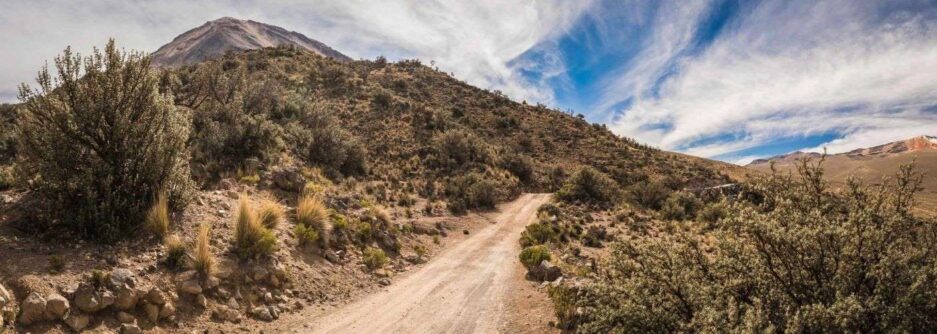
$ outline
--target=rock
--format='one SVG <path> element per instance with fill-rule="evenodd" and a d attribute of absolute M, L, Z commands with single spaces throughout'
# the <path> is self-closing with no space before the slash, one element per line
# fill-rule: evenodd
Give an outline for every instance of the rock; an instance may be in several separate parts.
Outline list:
<path fill-rule="evenodd" d="M 159 318 L 160 310 L 158 305 L 148 303 L 144 305 L 144 312 L 146 313 L 147 317 L 147 318 L 151 323 L 155 324 L 158 322 Z"/>
<path fill-rule="evenodd" d="M 323 251 L 323 254 L 324 258 L 328 260 L 330 262 L 336 264 L 340 264 L 341 262 L 340 258 L 338 256 L 335 252 L 330 249 Z"/>
<path fill-rule="evenodd" d="M 231 293 L 226 289 L 222 287 L 220 287 L 215 291 L 216 295 L 222 299 L 228 299 L 230 296 L 231 298 Z"/>
<path fill-rule="evenodd" d="M 265 303 L 269 304 L 273 302 L 274 300 L 274 299 L 271 293 L 269 292 L 263 294 L 263 299 Z"/>
<path fill-rule="evenodd" d="M 168 302 L 161 307 L 161 309 L 158 314 L 158 318 L 161 319 L 165 319 L 175 315 L 176 311 L 175 307 L 172 303 Z"/>
<path fill-rule="evenodd" d="M 113 292 L 109 291 L 110 290 L 106 290 L 100 293 L 100 297 L 102 308 L 106 308 L 114 304 L 116 300 L 116 297 Z"/>
<path fill-rule="evenodd" d="M 198 294 L 196 297 L 196 302 L 200 307 L 205 308 L 208 306 L 208 302 L 207 299 L 204 294 Z"/>
<path fill-rule="evenodd" d="M 277 187 L 287 191 L 298 192 L 302 191 L 305 187 L 306 181 L 304 176 L 299 172 L 298 168 L 291 168 L 287 169 L 282 169 L 274 170 L 272 176 L 273 183 Z"/>
<path fill-rule="evenodd" d="M 240 306 L 236 299 L 234 297 L 230 297 L 227 302 L 226 305 L 228 308 L 238 310 L 236 309 L 240 309 Z"/>
<path fill-rule="evenodd" d="M 275 319 L 279 318 L 279 309 L 275 306 L 270 306 L 268 309 L 272 317 Z"/>
<path fill-rule="evenodd" d="M 194 279 L 190 279 L 181 283 L 179 287 L 179 291 L 184 293 L 193 294 L 199 294 L 202 292 L 202 288 L 198 281 Z"/>
<path fill-rule="evenodd" d="M 465 229 L 464 228 L 463 233 L 464 235 L 468 235 L 470 234 L 469 230 Z"/>
<path fill-rule="evenodd" d="M 89 313 L 93 313 L 99 311 L 105 307 L 102 302 L 101 297 L 101 292 L 96 290 L 94 286 L 86 283 L 81 283 L 74 293 L 74 302 L 76 307 L 82 311 Z"/>
<path fill-rule="evenodd" d="M 381 268 L 381 269 L 374 270 L 373 273 L 376 277 L 382 278 L 386 278 L 390 276 L 389 272 L 385 269 Z"/>
<path fill-rule="evenodd" d="M 210 290 L 215 288 L 219 286 L 220 284 L 220 279 L 216 277 L 212 276 L 208 276 L 210 277 L 205 278 L 202 283 L 202 286 L 204 290 Z"/>
<path fill-rule="evenodd" d="M 227 309 L 226 311 L 225 318 L 229 321 L 237 323 L 240 322 L 240 318 L 241 316 L 239 312 L 237 310 L 233 309 Z"/>
<path fill-rule="evenodd" d="M 560 268 L 555 266 L 547 260 L 544 260 L 537 266 L 531 269 L 529 273 L 532 277 L 541 281 L 547 281 L 551 282 L 557 279 L 562 276 L 562 272 Z"/>
<path fill-rule="evenodd" d="M 70 305 L 68 300 L 63 296 L 59 294 L 55 293 L 46 298 L 45 314 L 47 319 L 51 320 L 55 320 L 62 319 L 67 315 L 70 309 Z"/>
<path fill-rule="evenodd" d="M 126 285 L 123 285 L 117 289 L 116 299 L 114 305 L 118 310 L 125 311 L 129 310 L 135 307 L 138 301 L 138 295 L 137 290 Z"/>
<path fill-rule="evenodd" d="M 269 284 L 274 287 L 278 288 L 281 284 L 279 279 L 278 279 L 276 275 L 270 275 L 269 280 Z"/>
<path fill-rule="evenodd" d="M 269 272 L 264 268 L 259 266 L 255 266 L 251 271 L 251 278 L 256 281 L 262 281 L 266 279 L 269 274 Z"/>
<path fill-rule="evenodd" d="M 72 312 L 67 316 L 65 317 L 64 321 L 72 330 L 76 332 L 80 332 L 86 328 L 90 323 L 90 316 L 83 314 L 79 314 L 76 312 Z"/>
<path fill-rule="evenodd" d="M 388 286 L 392 283 L 391 282 L 388 278 L 382 278 L 378 280 L 378 283 L 383 286 Z"/>
<path fill-rule="evenodd" d="M 126 323 L 121 325 L 121 328 L 120 333 L 123 334 L 143 334 L 143 331 L 135 324 L 128 324 Z"/>
<path fill-rule="evenodd" d="M 167 300 L 165 294 L 159 289 L 154 287 L 150 289 L 146 296 L 147 301 L 160 306 L 166 303 Z"/>
<path fill-rule="evenodd" d="M 251 315 L 259 320 L 268 321 L 268 322 L 274 320 L 273 316 L 268 308 L 264 306 L 257 306 L 250 311 Z"/>
<path fill-rule="evenodd" d="M 226 192 L 226 196 L 231 199 L 238 199 L 240 196 L 238 192 L 233 190 L 229 190 Z"/>
<path fill-rule="evenodd" d="M 109 286 L 113 289 L 118 289 L 122 287 L 132 287 L 136 286 L 136 280 L 134 274 L 130 270 L 123 268 L 112 271 L 109 276 Z"/>
<path fill-rule="evenodd" d="M 121 311 L 117 313 L 117 320 L 121 323 L 134 323 L 137 321 L 136 320 L 134 316 L 128 313 Z"/>
<path fill-rule="evenodd" d="M 46 299 L 36 292 L 32 292 L 21 304 L 21 312 L 18 321 L 25 326 L 43 320 L 46 308 Z"/>

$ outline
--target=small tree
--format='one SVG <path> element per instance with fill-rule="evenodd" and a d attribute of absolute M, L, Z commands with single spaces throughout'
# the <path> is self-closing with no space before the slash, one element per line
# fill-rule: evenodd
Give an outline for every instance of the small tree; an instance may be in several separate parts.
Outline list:
<path fill-rule="evenodd" d="M 192 184 L 189 178 L 185 144 L 189 131 L 189 117 L 186 111 L 175 106 L 171 97 L 158 92 L 158 79 L 148 57 L 140 53 L 119 51 L 111 39 L 102 53 L 97 48 L 89 58 L 73 54 L 69 47 L 55 61 L 58 74 L 54 78 L 45 67 L 37 76 L 38 90 L 22 85 L 20 89 L 20 98 L 24 106 L 18 121 L 20 128 L 18 149 L 25 170 L 33 172 L 31 187 L 55 209 L 56 217 L 45 217 L 47 221 L 58 220 L 88 237 L 102 241 L 113 241 L 143 221 L 147 209 L 156 199 L 159 191 L 167 191 L 172 206 L 179 208 L 186 200 Z"/>

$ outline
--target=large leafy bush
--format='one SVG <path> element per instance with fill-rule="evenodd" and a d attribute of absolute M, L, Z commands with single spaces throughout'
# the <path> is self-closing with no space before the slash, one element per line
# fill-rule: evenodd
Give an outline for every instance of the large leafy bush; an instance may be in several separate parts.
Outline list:
<path fill-rule="evenodd" d="M 44 68 L 38 75 L 38 90 L 22 85 L 19 93 L 24 106 L 17 122 L 20 128 L 17 150 L 25 171 L 32 173 L 30 186 L 51 206 L 45 221 L 63 223 L 86 236 L 103 241 L 112 241 L 142 222 L 147 209 L 160 192 L 168 192 L 170 203 L 179 208 L 185 201 L 192 182 L 189 177 L 185 144 L 189 133 L 189 116 L 186 110 L 176 107 L 171 97 L 158 91 L 158 78 L 147 57 L 140 53 L 119 52 L 112 39 L 102 53 L 96 49 L 91 56 L 83 58 L 67 49 L 55 62 L 58 74 L 54 77 Z"/>

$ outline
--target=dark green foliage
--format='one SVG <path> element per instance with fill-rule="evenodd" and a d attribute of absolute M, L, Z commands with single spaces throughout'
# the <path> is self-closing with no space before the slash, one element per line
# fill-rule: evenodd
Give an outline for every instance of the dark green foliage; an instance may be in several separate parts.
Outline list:
<path fill-rule="evenodd" d="M 584 167 L 568 178 L 564 185 L 557 193 L 557 197 L 561 200 L 568 202 L 579 202 L 594 203 L 602 205 L 610 205 L 618 198 L 620 191 L 617 183 L 606 175 L 590 167 Z"/>
<path fill-rule="evenodd" d="M 714 223 L 724 218 L 728 215 L 727 205 L 722 202 L 715 202 L 706 205 L 703 209 L 699 212 L 698 217 L 701 221 L 710 223 Z"/>
<path fill-rule="evenodd" d="M 534 224 L 527 225 L 524 232 L 521 235 L 520 241 L 521 246 L 526 247 L 544 244 L 550 242 L 556 242 L 560 240 L 560 236 L 562 232 L 559 225 L 548 222 L 542 221 Z"/>
<path fill-rule="evenodd" d="M 320 166 L 331 172 L 338 172 L 344 175 L 360 175 L 366 173 L 366 151 L 356 138 L 342 128 L 331 112 L 321 105 L 303 105 L 298 114 L 298 121 L 291 124 L 288 131 L 292 149 L 309 164 Z"/>
<path fill-rule="evenodd" d="M 450 178 L 446 186 L 445 192 L 449 200 L 449 207 L 452 212 L 457 213 L 463 213 L 465 210 L 477 208 L 486 209 L 492 209 L 498 201 L 501 201 L 509 198 L 517 194 L 517 180 L 505 172 L 499 173 L 488 172 L 490 173 L 469 172 L 467 175 Z"/>
<path fill-rule="evenodd" d="M 937 221 L 911 216 L 912 198 L 922 179 L 921 175 L 905 165 L 894 181 L 883 186 L 867 187 L 851 180 L 843 190 L 831 190 L 822 179 L 822 168 L 805 161 L 800 167 L 798 179 L 776 174 L 756 180 L 746 188 L 757 195 L 758 203 L 738 201 L 727 207 L 728 214 L 703 233 L 676 228 L 670 235 L 637 237 L 614 245 L 608 265 L 595 285 L 586 286 L 576 294 L 576 308 L 582 311 L 559 322 L 577 324 L 576 331 L 581 333 L 680 332 L 786 332 L 809 333 L 932 332 L 937 330 L 937 278 Z"/>
<path fill-rule="evenodd" d="M 534 161 L 528 156 L 518 152 L 510 152 L 501 156 L 500 166 L 514 175 L 520 181 L 525 184 L 529 184 L 534 180 L 535 170 Z"/>
<path fill-rule="evenodd" d="M 16 132 L 15 128 L 16 110 L 15 106 L 8 104 L 0 104 L 0 166 L 10 164 L 13 160 L 16 154 Z"/>
<path fill-rule="evenodd" d="M 445 132 L 437 138 L 435 142 L 437 164 L 454 169 L 466 167 L 470 167 L 469 164 L 486 165 L 493 161 L 493 153 L 490 147 L 483 141 L 476 136 L 469 132 L 456 130 Z"/>
<path fill-rule="evenodd" d="M 682 191 L 673 192 L 664 203 L 660 211 L 663 219 L 674 220 L 681 220 L 694 219 L 703 204 L 697 197 L 690 193 Z"/>
<path fill-rule="evenodd" d="M 535 245 L 523 249 L 519 256 L 519 258 L 522 264 L 529 269 L 539 265 L 542 261 L 551 259 L 550 251 L 549 248 L 543 245 Z"/>
<path fill-rule="evenodd" d="M 111 40 L 104 51 L 83 59 L 72 54 L 69 48 L 55 61 L 59 73 L 54 79 L 47 69 L 42 70 L 37 79 L 39 90 L 22 85 L 19 95 L 24 104 L 18 122 L 20 128 L 18 149 L 24 171 L 33 173 L 31 187 L 54 208 L 54 216 L 42 217 L 47 222 L 58 221 L 87 237 L 108 242 L 120 239 L 144 220 L 143 216 L 160 191 L 168 191 L 171 206 L 179 209 L 187 200 L 191 189 L 185 144 L 189 131 L 189 116 L 185 109 L 176 107 L 169 95 L 159 94 L 156 75 L 148 58 L 139 53 L 121 53 Z"/>
<path fill-rule="evenodd" d="M 669 189 L 659 182 L 651 181 L 642 181 L 632 185 L 629 189 L 630 196 L 634 202 L 648 209 L 655 210 L 660 210 L 664 202 L 669 196 L 671 191 Z"/>

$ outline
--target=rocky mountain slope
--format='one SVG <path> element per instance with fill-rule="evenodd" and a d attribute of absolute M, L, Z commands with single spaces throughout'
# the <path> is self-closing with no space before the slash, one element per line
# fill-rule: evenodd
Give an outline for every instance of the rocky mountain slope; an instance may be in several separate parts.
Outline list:
<path fill-rule="evenodd" d="M 292 45 L 332 58 L 345 61 L 352 60 L 349 57 L 318 41 L 309 38 L 295 31 L 289 31 L 283 28 L 254 21 L 224 17 L 204 24 L 182 34 L 153 53 L 153 63 L 160 66 L 180 66 L 198 62 L 222 55 L 227 52 L 257 49 L 267 47 L 274 47 L 286 45 Z"/>

